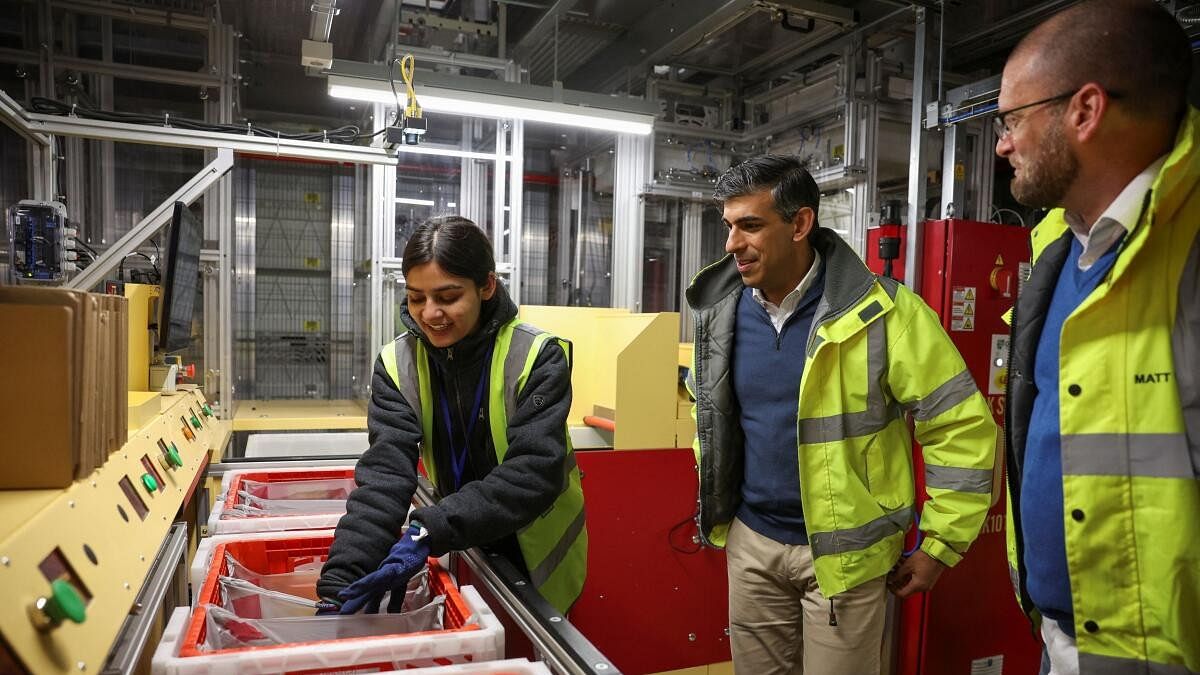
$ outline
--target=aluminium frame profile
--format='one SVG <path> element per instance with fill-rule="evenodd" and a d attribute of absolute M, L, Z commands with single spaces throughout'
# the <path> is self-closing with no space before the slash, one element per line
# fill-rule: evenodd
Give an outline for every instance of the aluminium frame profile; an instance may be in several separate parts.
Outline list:
<path fill-rule="evenodd" d="M 30 122 L 28 114 L 22 106 L 4 92 L 0 90 L 0 123 L 4 123 L 28 143 L 30 158 L 31 192 L 34 200 L 51 201 L 55 199 L 55 175 L 53 163 L 53 139 L 48 135 L 33 128 Z"/>
<path fill-rule="evenodd" d="M 382 148 L 286 139 L 235 133 L 214 132 L 185 129 L 32 113 L 26 113 L 30 129 L 35 132 L 55 135 L 74 136 L 104 140 L 203 149 L 229 149 L 235 152 L 290 158 L 310 159 L 361 164 L 395 164 L 397 160 Z"/>
<path fill-rule="evenodd" d="M 182 201 L 190 205 L 233 168 L 233 151 L 227 148 L 220 148 L 215 159 L 189 180 L 138 223 L 79 274 L 63 285 L 67 288 L 87 290 L 95 286 L 128 255 L 156 233 L 171 217 L 175 202 Z"/>

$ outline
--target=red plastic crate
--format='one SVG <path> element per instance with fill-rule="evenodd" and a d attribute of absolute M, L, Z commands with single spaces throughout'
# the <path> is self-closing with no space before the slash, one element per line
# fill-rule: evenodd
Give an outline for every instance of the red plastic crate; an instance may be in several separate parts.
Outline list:
<path fill-rule="evenodd" d="M 231 514 L 234 506 L 240 503 L 240 492 L 242 488 L 243 481 L 254 481 L 266 483 L 345 478 L 354 479 L 354 468 L 344 468 L 340 469 L 316 469 L 309 471 L 299 471 L 277 472 L 267 471 L 242 473 L 233 477 L 224 495 L 222 514 Z"/>
<path fill-rule="evenodd" d="M 206 603 L 220 604 L 219 577 L 227 571 L 226 552 L 252 571 L 268 574 L 292 572 L 299 565 L 326 557 L 333 540 L 332 535 L 318 537 L 299 537 L 292 539 L 256 540 L 221 543 L 215 547 L 208 575 L 200 592 L 196 608 L 190 619 L 178 656 L 185 657 L 252 652 L 308 645 L 324 644 L 324 641 L 220 650 L 201 650 L 206 637 Z M 479 629 L 478 623 L 466 623 L 472 613 L 458 590 L 452 577 L 433 557 L 428 561 L 431 589 L 435 595 L 445 595 L 444 630 L 407 634 L 413 636 L 438 634 Z M 374 640 L 388 637 L 379 638 L 353 638 L 357 640 Z"/>

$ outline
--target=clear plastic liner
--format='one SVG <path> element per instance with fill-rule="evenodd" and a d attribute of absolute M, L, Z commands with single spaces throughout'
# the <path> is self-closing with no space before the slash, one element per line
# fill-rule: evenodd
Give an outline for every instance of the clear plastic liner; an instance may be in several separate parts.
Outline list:
<path fill-rule="evenodd" d="M 244 566 L 231 555 L 226 552 L 225 559 L 227 576 L 250 582 L 266 590 L 275 591 L 315 601 L 319 599 L 316 594 L 316 585 L 325 560 L 321 559 L 298 565 L 293 572 L 272 574 L 260 574 Z"/>
<path fill-rule="evenodd" d="M 318 560 L 298 565 L 292 573 L 260 574 L 244 566 L 227 552 L 225 556 L 226 572 L 220 579 L 224 588 L 227 579 L 245 581 L 265 592 L 275 592 L 291 599 L 317 602 L 316 587 L 324 561 Z M 427 567 L 414 575 L 407 584 L 405 597 L 399 611 L 406 612 L 421 608 L 434 600 Z M 384 594 L 380 607 L 392 612 L 391 592 Z M 247 617 L 247 615 L 237 612 L 240 616 Z M 259 618 L 256 613 L 252 618 Z"/>
<path fill-rule="evenodd" d="M 264 619 L 313 616 L 316 610 L 316 604 L 313 600 L 276 591 L 266 590 L 248 581 L 225 576 L 221 576 L 219 581 L 222 606 L 242 618 Z"/>
<path fill-rule="evenodd" d="M 439 596 L 424 607 L 412 612 L 396 614 L 361 614 L 349 616 L 317 616 L 265 619 L 241 618 L 232 612 L 217 605 L 206 605 L 206 637 L 203 649 L 207 651 L 248 647 L 280 645 L 293 643 L 395 635 L 440 630 L 444 627 L 444 596 Z"/>
<path fill-rule="evenodd" d="M 346 501 L 339 499 L 267 499 L 256 497 L 242 490 L 238 495 L 238 502 L 232 505 L 223 513 L 223 517 L 250 517 L 327 514 L 345 512 Z"/>
<path fill-rule="evenodd" d="M 408 583 L 406 592 L 401 611 L 406 612 L 413 611 L 427 605 L 435 599 L 430 584 L 430 577 L 427 568 L 417 573 Z M 383 603 L 382 607 L 391 607 Z"/>
<path fill-rule="evenodd" d="M 241 490 L 251 496 L 259 499 L 278 500 L 346 500 L 356 486 L 354 478 L 336 478 L 265 482 L 246 480 L 241 481 Z"/>

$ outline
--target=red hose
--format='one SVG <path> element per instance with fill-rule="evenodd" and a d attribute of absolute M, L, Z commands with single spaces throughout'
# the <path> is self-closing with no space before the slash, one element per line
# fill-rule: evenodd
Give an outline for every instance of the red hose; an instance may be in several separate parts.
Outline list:
<path fill-rule="evenodd" d="M 615 421 L 605 418 L 594 416 L 583 416 L 583 423 L 588 426 L 615 433 Z"/>

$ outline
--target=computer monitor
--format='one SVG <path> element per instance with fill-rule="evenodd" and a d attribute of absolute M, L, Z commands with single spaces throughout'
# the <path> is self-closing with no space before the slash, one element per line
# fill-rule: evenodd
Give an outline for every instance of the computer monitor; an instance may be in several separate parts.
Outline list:
<path fill-rule="evenodd" d="M 199 282 L 199 262 L 203 236 L 202 224 L 184 202 L 175 202 L 170 226 L 164 276 L 162 280 L 162 298 L 160 304 L 158 349 L 164 353 L 177 352 L 190 346 L 193 311 Z"/>

